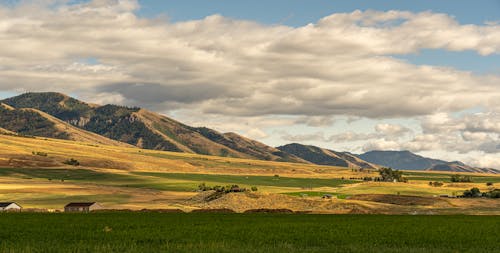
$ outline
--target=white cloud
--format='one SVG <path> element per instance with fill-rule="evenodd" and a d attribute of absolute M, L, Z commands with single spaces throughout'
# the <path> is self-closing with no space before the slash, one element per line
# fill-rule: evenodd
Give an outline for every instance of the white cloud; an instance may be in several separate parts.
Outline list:
<path fill-rule="evenodd" d="M 173 23 L 163 20 L 137 17 L 133 12 L 139 7 L 136 1 L 95 0 L 89 3 L 69 5 L 59 4 L 51 8 L 38 4 L 22 5 L 14 8 L 0 7 L 0 28 L 2 32 L 0 43 L 0 60 L 4 63 L 0 72 L 0 82 L 4 90 L 22 87 L 28 90 L 54 90 L 77 93 L 89 92 L 104 93 L 120 93 L 126 100 L 165 110 L 193 107 L 203 112 L 239 116 L 274 115 L 278 114 L 328 117 L 334 115 L 370 117 L 403 117 L 461 110 L 476 106 L 499 108 L 499 76 L 478 76 L 448 68 L 412 65 L 388 55 L 412 53 L 427 48 L 461 51 L 472 50 L 482 54 L 498 54 L 500 50 L 500 30 L 498 24 L 479 25 L 461 25 L 448 15 L 428 12 L 416 13 L 396 11 L 380 12 L 371 11 L 333 14 L 320 20 L 316 23 L 296 28 L 284 26 L 265 26 L 253 22 L 230 19 L 216 15 L 193 21 Z M 144 101 L 136 97 L 184 88 L 191 89 L 194 93 L 176 92 Z M 146 84 L 139 90 L 129 94 L 124 87 L 131 84 Z M 74 59 L 97 58 L 98 64 L 81 64 Z M 307 124 L 320 125 L 329 123 L 315 120 Z"/>

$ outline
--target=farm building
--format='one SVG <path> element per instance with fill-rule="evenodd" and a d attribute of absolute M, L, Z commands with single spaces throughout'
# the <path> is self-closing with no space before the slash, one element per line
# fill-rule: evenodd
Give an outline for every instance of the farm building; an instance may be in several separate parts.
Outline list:
<path fill-rule="evenodd" d="M 103 207 L 99 204 L 96 202 L 73 202 L 68 204 L 64 207 L 64 211 L 67 212 L 91 212 L 91 211 L 103 209 Z"/>
<path fill-rule="evenodd" d="M 0 211 L 21 211 L 22 207 L 16 203 L 14 202 L 0 202 Z"/>

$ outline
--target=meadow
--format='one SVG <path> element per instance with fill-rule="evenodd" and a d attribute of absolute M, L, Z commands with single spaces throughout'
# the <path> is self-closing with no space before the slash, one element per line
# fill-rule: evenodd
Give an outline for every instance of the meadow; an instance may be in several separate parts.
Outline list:
<path fill-rule="evenodd" d="M 0 251 L 5 252 L 395 252 L 475 252 L 500 252 L 500 244 L 497 237 L 500 232 L 500 216 L 408 216 L 273 214 L 169 213 L 143 213 L 115 212 L 113 213 L 69 214 L 61 213 L 0 213 Z"/>

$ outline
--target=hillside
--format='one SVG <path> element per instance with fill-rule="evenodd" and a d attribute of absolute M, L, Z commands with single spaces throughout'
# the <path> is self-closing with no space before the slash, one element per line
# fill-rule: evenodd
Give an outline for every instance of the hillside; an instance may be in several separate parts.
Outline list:
<path fill-rule="evenodd" d="M 0 101 L 12 108 L 30 108 L 39 110 L 74 126 L 114 140 L 130 144 L 141 148 L 170 151 L 242 158 L 253 158 L 265 160 L 300 162 L 305 162 L 297 157 L 286 154 L 264 144 L 249 140 L 235 134 L 223 134 L 207 128 L 197 128 L 188 126 L 165 116 L 136 107 L 128 107 L 113 105 L 106 105 L 102 106 L 89 104 L 59 93 L 52 93 L 27 93 Z M 68 139 L 68 136 L 57 135 L 58 131 L 54 128 L 53 124 L 42 120 L 42 123 L 46 123 L 46 130 L 40 122 L 35 131 L 26 131 L 31 135 Z M 25 123 L 17 122 L 18 127 L 22 127 Z M 6 128 L 15 131 L 16 127 Z M 236 142 L 246 140 L 240 144 Z"/>
<path fill-rule="evenodd" d="M 456 172 L 460 172 L 485 173 L 496 174 L 500 174 L 500 171 L 494 169 L 488 168 L 478 168 L 469 166 L 463 163 L 458 161 L 453 161 L 455 162 L 448 162 L 444 164 L 438 164 L 434 165 L 427 169 L 425 170 L 428 171 L 437 171 Z"/>
<path fill-rule="evenodd" d="M 369 163 L 349 153 L 345 152 L 338 152 L 313 146 L 309 146 L 295 143 L 278 147 L 278 149 L 284 152 L 292 154 L 305 160 L 315 164 L 345 167 L 353 168 L 372 169 L 376 169 L 377 166 Z"/>
<path fill-rule="evenodd" d="M 445 161 L 423 157 L 410 152 L 411 151 L 370 151 L 365 153 L 358 156 L 360 158 L 368 162 L 396 169 L 405 170 L 425 170 L 435 165 L 440 164 L 445 164 Z"/>
<path fill-rule="evenodd" d="M 38 110 L 29 108 L 18 109 L 2 104 L 0 107 L 0 127 L 5 130 L 1 131 L 0 132 L 12 134 L 13 133 L 30 136 L 36 136 L 54 138 L 92 143 L 97 144 L 102 144 L 120 146 L 130 146 L 130 145 L 101 136 L 75 127 L 48 114 Z"/>

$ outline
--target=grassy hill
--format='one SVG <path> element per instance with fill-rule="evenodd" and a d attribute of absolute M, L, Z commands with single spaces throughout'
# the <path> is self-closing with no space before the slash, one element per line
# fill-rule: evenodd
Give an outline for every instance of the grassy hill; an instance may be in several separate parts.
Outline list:
<path fill-rule="evenodd" d="M 450 181 L 451 174 L 430 172 L 415 172 L 405 175 L 410 179 L 408 183 L 366 182 L 361 178 L 378 176 L 376 171 L 354 171 L 345 167 L 341 167 L 244 159 L 142 149 L 138 148 L 45 138 L 0 135 L 0 200 L 5 201 L 15 201 L 27 208 L 39 208 L 60 209 L 69 201 L 97 201 L 109 208 L 180 208 L 184 210 L 227 207 L 239 211 L 251 208 L 286 208 L 297 210 L 333 213 L 347 213 L 355 210 L 371 213 L 425 213 L 429 211 L 443 213 L 475 213 L 492 214 L 500 211 L 500 204 L 497 200 L 477 199 L 443 199 L 432 197 L 441 194 L 454 195 L 476 186 L 486 192 L 490 187 L 486 183 L 500 184 L 500 175 L 471 174 L 473 183 L 454 183 Z M 257 187 L 258 191 L 254 193 L 239 193 L 229 194 L 210 202 L 205 201 L 202 193 L 196 191 L 201 183 L 211 186 L 236 184 L 245 188 Z M 420 205 L 408 206 L 406 200 L 391 199 L 397 195 L 424 198 Z M 444 185 L 440 187 L 429 186 L 428 181 L 442 181 Z M 325 193 L 340 198 L 326 201 L 321 198 Z M 79 161 L 79 166 L 64 164 L 69 158 Z"/>
<path fill-rule="evenodd" d="M 250 140 L 235 134 L 223 134 L 211 129 L 191 127 L 159 114 L 139 108 L 110 105 L 99 106 L 86 103 L 59 93 L 27 93 L 0 101 L 11 108 L 27 108 L 39 110 L 73 126 L 101 135 L 107 138 L 133 145 L 141 148 L 210 155 L 280 161 L 301 162 L 305 161 L 258 142 Z M 66 136 L 55 135 L 57 131 L 48 120 L 40 120 L 41 122 L 35 127 L 35 131 L 31 129 L 25 130 L 26 134 L 66 139 L 71 139 Z M 23 127 L 27 122 L 13 122 L 8 130 L 16 130 L 16 126 Z M 36 120 L 37 115 L 30 115 Z M 48 128 L 44 130 L 44 122 Z"/>

